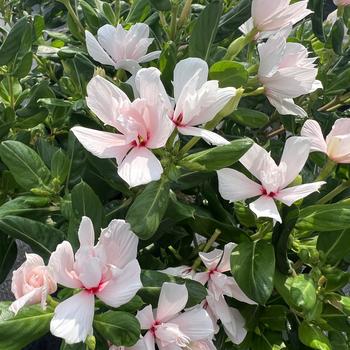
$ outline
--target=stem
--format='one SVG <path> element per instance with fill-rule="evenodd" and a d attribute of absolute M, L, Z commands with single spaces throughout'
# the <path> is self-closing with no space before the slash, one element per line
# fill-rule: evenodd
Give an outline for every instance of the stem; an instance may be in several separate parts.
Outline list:
<path fill-rule="evenodd" d="M 65 5 L 69 14 L 72 18 L 75 23 L 79 29 L 80 33 L 79 34 L 79 39 L 83 41 L 84 41 L 84 34 L 85 30 L 80 21 L 70 2 L 70 0 L 56 0 L 58 1 Z"/>
<path fill-rule="evenodd" d="M 263 94 L 264 94 L 265 90 L 265 88 L 264 87 L 260 87 L 255 90 L 249 93 L 245 93 L 244 92 L 243 97 L 252 96 L 257 96 Z"/>
<path fill-rule="evenodd" d="M 170 151 L 172 149 L 174 142 L 175 139 L 178 133 L 177 132 L 177 128 L 174 128 L 174 129 L 168 140 L 166 144 L 166 149 Z"/>
<path fill-rule="evenodd" d="M 244 47 L 254 40 L 254 38 L 258 32 L 258 30 L 254 28 L 254 29 L 244 36 L 242 36 L 234 40 L 230 45 L 227 50 L 227 52 L 223 59 L 226 60 L 232 60 L 241 52 Z"/>
<path fill-rule="evenodd" d="M 336 165 L 336 163 L 330 159 L 328 159 L 326 163 L 322 169 L 319 175 L 316 179 L 315 181 L 321 181 L 326 179 L 331 173 L 335 167 Z"/>
<path fill-rule="evenodd" d="M 208 252 L 208 251 L 212 246 L 214 243 L 218 238 L 222 232 L 218 229 L 215 229 L 214 233 L 213 234 L 209 240 L 207 242 L 204 248 L 203 247 L 203 252 Z M 195 272 L 200 265 L 202 260 L 199 256 L 195 261 L 192 266 L 192 270 Z"/>
<path fill-rule="evenodd" d="M 120 13 L 121 7 L 120 0 L 115 0 L 115 7 L 114 12 L 117 24 L 119 23 Z"/>
<path fill-rule="evenodd" d="M 350 187 L 350 180 L 346 181 L 345 181 L 330 192 L 319 200 L 317 203 L 318 204 L 324 204 L 330 201 L 339 194 Z"/>
<path fill-rule="evenodd" d="M 15 105 L 13 89 L 13 79 L 11 75 L 9 73 L 7 76 L 8 82 L 8 86 L 10 101 L 10 106 L 14 111 Z"/>
<path fill-rule="evenodd" d="M 180 28 L 185 24 L 188 19 L 189 15 L 190 17 L 191 10 L 192 0 L 186 0 L 186 2 L 182 10 L 178 23 L 178 27 Z"/>
<path fill-rule="evenodd" d="M 172 7 L 171 18 L 170 29 L 170 33 L 169 35 L 171 40 L 174 41 L 176 37 L 177 25 L 177 20 L 178 8 L 177 4 L 173 4 Z"/>
<path fill-rule="evenodd" d="M 49 295 L 47 297 L 47 304 L 53 308 L 57 308 L 56 307 L 59 303 Z"/>
<path fill-rule="evenodd" d="M 204 129 L 211 130 L 213 130 L 222 120 L 224 118 L 231 113 L 236 110 L 242 97 L 244 92 L 244 88 L 241 88 L 237 89 L 236 94 L 228 104 L 224 107 L 222 111 L 216 115 L 213 119 L 204 126 Z M 184 145 L 184 147 L 180 150 L 179 155 L 182 156 L 186 154 L 200 139 L 200 137 L 193 137 L 188 143 Z"/>
<path fill-rule="evenodd" d="M 344 13 L 344 6 L 339 6 L 337 10 L 337 17 L 339 18 L 343 17 Z"/>

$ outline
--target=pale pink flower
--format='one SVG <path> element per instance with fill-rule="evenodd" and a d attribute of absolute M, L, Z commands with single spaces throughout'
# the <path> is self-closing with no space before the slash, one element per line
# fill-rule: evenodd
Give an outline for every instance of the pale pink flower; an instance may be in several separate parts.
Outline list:
<path fill-rule="evenodd" d="M 153 39 L 149 37 L 149 26 L 144 23 L 136 23 L 135 25 L 131 26 L 129 30 L 126 30 L 119 24 L 115 27 L 111 25 L 107 24 L 98 29 L 97 35 L 97 39 L 88 31 L 85 32 L 87 50 L 89 54 L 94 60 L 103 64 L 112 66 L 116 69 L 124 69 L 133 74 L 137 72 L 141 68 L 140 63 L 144 63 L 159 58 L 161 51 L 155 51 L 148 54 L 147 53 L 149 47 L 153 41 Z"/>
<path fill-rule="evenodd" d="M 98 243 L 94 245 L 95 237 L 93 225 L 89 218 L 83 216 L 78 232 L 80 247 L 74 256 L 71 244 L 66 241 L 58 245 L 56 251 L 52 253 L 49 263 L 54 272 L 54 276 L 58 283 L 68 288 L 81 289 L 81 291 L 62 302 L 56 307 L 54 316 L 51 322 L 50 329 L 52 334 L 63 339 L 69 344 L 84 342 L 87 336 L 92 334 L 92 326 L 95 304 L 95 296 L 111 307 L 116 308 L 130 301 L 141 287 L 140 274 L 140 267 L 136 258 L 137 252 L 138 238 L 130 229 L 130 225 L 123 220 L 112 220 L 108 227 L 102 230 Z"/>
<path fill-rule="evenodd" d="M 301 199 L 318 190 L 325 182 L 321 181 L 312 183 L 304 184 L 298 186 L 288 187 L 298 175 L 304 166 L 308 158 L 311 145 L 309 140 L 304 137 L 290 137 L 286 142 L 281 160 L 278 166 L 267 151 L 255 143 L 240 160 L 247 170 L 259 180 L 261 184 L 254 182 L 245 175 L 233 169 L 225 168 L 218 171 L 219 187 L 219 192 L 223 198 L 232 202 L 239 201 L 258 196 L 260 197 L 249 205 L 250 209 L 259 217 L 269 217 L 281 223 L 281 218 L 274 200 L 280 201 L 288 206 Z"/>
<path fill-rule="evenodd" d="M 333 0 L 334 4 L 337 6 L 346 6 L 350 5 L 350 0 Z"/>
<path fill-rule="evenodd" d="M 136 76 L 136 85 L 137 89 L 140 93 L 140 97 L 148 101 L 157 98 L 163 101 L 163 105 L 167 109 L 169 117 L 172 121 L 178 132 L 184 135 L 196 136 L 201 137 L 210 144 L 219 145 L 228 144 L 227 140 L 215 133 L 198 127 L 212 120 L 225 106 L 236 93 L 236 89 L 232 87 L 224 88 L 219 88 L 218 81 L 214 80 L 208 81 L 208 65 L 204 60 L 197 58 L 188 58 L 179 62 L 175 67 L 173 80 L 175 108 L 173 106 L 173 102 L 167 95 L 159 74 L 153 74 L 157 70 L 153 68 L 146 69 Z M 146 77 L 151 75 L 158 78 L 153 80 L 153 86 L 143 83 L 151 79 Z"/>
<path fill-rule="evenodd" d="M 123 91 L 110 82 L 100 76 L 96 76 L 89 83 L 87 89 L 88 95 L 86 100 L 89 108 L 106 124 L 115 127 L 120 133 L 113 133 L 95 130 L 77 126 L 72 128 L 72 131 L 85 148 L 93 154 L 100 158 L 115 158 L 118 165 L 118 175 L 132 187 L 155 181 L 160 179 L 163 169 L 160 162 L 150 149 L 156 149 L 164 146 L 173 129 L 172 123 L 167 116 L 167 112 L 163 107 L 159 95 L 149 90 L 149 99 L 139 98 L 132 102 Z M 136 75 L 137 82 L 142 89 L 151 90 L 155 80 L 159 79 L 160 72 L 155 69 L 142 69 Z"/>
<path fill-rule="evenodd" d="M 47 296 L 55 292 L 57 288 L 56 282 L 53 276 L 51 268 L 46 266 L 42 258 L 36 254 L 26 254 L 26 260 L 18 269 L 13 272 L 11 290 L 16 299 L 10 306 L 10 310 L 16 314 L 20 309 L 26 305 L 29 305 L 41 303 L 42 308 L 45 309 Z"/>
<path fill-rule="evenodd" d="M 311 13 L 313 12 L 307 9 L 308 1 L 299 1 L 293 4 L 290 4 L 290 0 L 252 0 L 252 19 L 255 28 L 260 32 L 273 31 L 277 31 L 289 25 L 293 25 L 301 20 Z"/>
<path fill-rule="evenodd" d="M 265 89 L 265 93 L 270 102 L 277 110 L 281 114 L 287 114 L 303 116 L 307 115 L 303 109 L 294 103 L 293 99 L 302 95 L 310 93 L 322 87 L 322 83 L 316 79 L 318 71 L 314 63 L 317 58 L 309 58 L 307 49 L 303 45 L 285 41 L 290 31 L 291 27 L 277 33 L 269 38 L 266 43 L 259 44 L 258 49 L 260 57 L 260 64 L 258 73 L 258 77 Z"/>
<path fill-rule="evenodd" d="M 330 159 L 337 163 L 350 163 L 350 118 L 343 118 L 336 120 L 331 131 L 327 136 L 325 140 L 321 128 L 317 121 L 313 120 L 308 120 L 305 122 L 301 131 L 301 135 L 308 138 L 311 143 L 311 151 L 318 151 L 327 154 Z"/>
<path fill-rule="evenodd" d="M 213 335 L 213 323 L 207 312 L 201 308 L 197 308 L 181 313 L 187 304 L 188 296 L 188 292 L 186 286 L 172 283 L 164 283 L 161 290 L 157 309 L 153 310 L 150 304 L 137 313 L 137 317 L 143 330 L 148 330 L 143 339 L 147 350 L 155 350 L 155 342 L 160 350 L 174 350 L 189 349 L 193 345 L 198 346 L 212 339 Z"/>

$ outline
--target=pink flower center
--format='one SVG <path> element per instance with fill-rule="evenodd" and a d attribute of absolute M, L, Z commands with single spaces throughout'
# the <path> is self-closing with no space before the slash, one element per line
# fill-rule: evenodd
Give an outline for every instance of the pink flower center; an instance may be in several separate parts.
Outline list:
<path fill-rule="evenodd" d="M 149 136 L 148 132 L 147 134 L 147 138 L 146 139 L 144 138 L 140 135 L 138 135 L 136 140 L 132 141 L 132 146 L 137 147 L 142 147 L 146 146 Z"/>
<path fill-rule="evenodd" d="M 269 192 L 264 188 L 262 186 L 261 191 L 262 195 L 265 196 L 272 198 L 273 198 L 278 194 L 274 192 Z"/>
<path fill-rule="evenodd" d="M 89 294 L 93 294 L 94 295 L 102 291 L 107 284 L 107 282 L 103 282 L 102 279 L 97 287 L 89 288 L 85 288 L 85 289 Z"/>
<path fill-rule="evenodd" d="M 209 277 L 210 277 L 216 272 L 218 272 L 217 268 L 215 268 L 210 270 L 209 271 Z"/>
<path fill-rule="evenodd" d="M 183 120 L 183 113 L 180 113 L 178 117 L 176 118 L 175 119 L 173 114 L 172 120 L 176 126 L 180 126 L 178 127 L 185 126 L 182 124 Z"/>
<path fill-rule="evenodd" d="M 150 329 L 151 334 L 152 334 L 154 337 L 157 329 L 157 325 L 158 327 L 161 323 L 157 320 L 155 320 L 152 325 Z"/>

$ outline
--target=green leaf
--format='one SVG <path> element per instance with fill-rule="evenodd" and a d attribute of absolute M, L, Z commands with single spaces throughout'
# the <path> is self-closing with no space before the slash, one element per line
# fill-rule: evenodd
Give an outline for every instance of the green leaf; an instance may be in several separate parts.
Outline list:
<path fill-rule="evenodd" d="M 198 57 L 208 61 L 210 55 L 210 51 L 216 35 L 221 14 L 223 10 L 223 5 L 222 0 L 213 0 L 201 13 L 194 26 L 189 42 L 189 56 L 194 57 Z"/>
<path fill-rule="evenodd" d="M 322 232 L 319 234 L 317 242 L 317 249 L 323 251 L 325 254 L 325 259 L 331 263 L 335 263 L 340 260 L 346 256 L 350 253 L 350 230 L 348 229 L 346 230 L 338 231 Z"/>
<path fill-rule="evenodd" d="M 168 0 L 150 0 L 151 5 L 156 9 L 160 11 L 170 11 L 171 9 L 171 2 Z"/>
<path fill-rule="evenodd" d="M 97 12 L 95 10 L 90 4 L 83 0 L 80 0 L 80 3 L 84 17 L 85 20 L 87 24 L 92 30 L 94 32 L 99 28 L 100 24 L 99 25 L 99 20 Z"/>
<path fill-rule="evenodd" d="M 195 171 L 213 171 L 221 169 L 230 166 L 239 160 L 249 149 L 253 145 L 252 140 L 248 139 L 241 139 L 233 141 L 229 144 L 212 148 L 196 153 L 190 155 L 185 157 L 180 163 L 183 166 L 190 170 Z"/>
<path fill-rule="evenodd" d="M 106 339 L 107 339 L 115 345 L 118 346 L 126 346 L 128 347 L 133 345 L 139 340 L 140 334 L 140 326 L 138 320 L 132 315 L 128 313 L 120 311 L 108 311 L 108 312 L 95 316 L 94 322 L 94 326 L 99 333 Z"/>
<path fill-rule="evenodd" d="M 331 34 L 332 45 L 334 52 L 340 55 L 341 55 L 345 31 L 344 27 L 346 27 L 342 18 L 338 18 L 336 22 L 334 23 L 331 32 L 330 36 Z"/>
<path fill-rule="evenodd" d="M 3 110 L 0 115 L 0 139 L 8 135 L 9 130 L 10 130 L 13 125 L 15 121 L 15 114 L 14 110 L 10 107 L 8 107 Z"/>
<path fill-rule="evenodd" d="M 176 65 L 176 58 L 177 50 L 176 46 L 174 42 L 171 41 L 164 44 L 162 52 L 159 59 L 159 68 L 162 74 L 161 73 L 161 78 L 164 85 L 169 93 L 170 95 L 172 92 L 173 87 L 172 82 L 174 69 Z"/>
<path fill-rule="evenodd" d="M 116 18 L 116 15 L 111 5 L 111 4 L 104 2 L 103 3 L 102 7 L 104 16 L 106 17 L 110 24 L 114 25 L 115 26 L 118 22 L 118 18 Z"/>
<path fill-rule="evenodd" d="M 305 321 L 303 321 L 299 327 L 298 331 L 299 337 L 302 343 L 307 346 L 313 349 L 326 350 L 332 350 L 332 348 L 327 337 L 322 331 L 320 328 L 315 325 L 309 324 Z"/>
<path fill-rule="evenodd" d="M 340 298 L 339 302 L 342 308 L 342 310 L 346 315 L 350 316 L 350 297 L 346 296 L 340 296 Z"/>
<path fill-rule="evenodd" d="M 0 48 L 0 66 L 9 64 L 13 62 L 21 49 L 21 45 L 26 45 L 27 48 L 29 43 L 31 46 L 31 26 L 28 21 L 28 17 L 24 17 L 18 20 L 11 30 L 3 43 Z M 27 37 L 29 32 L 30 38 Z M 27 40 L 22 40 L 25 38 Z"/>
<path fill-rule="evenodd" d="M 211 80 L 218 80 L 220 87 L 230 87 L 232 86 L 238 88 L 244 85 L 248 80 L 249 74 L 243 65 L 237 62 L 229 61 L 220 61 L 214 64 L 210 67 L 209 76 Z"/>
<path fill-rule="evenodd" d="M 233 251 L 231 257 L 231 272 L 241 289 L 246 293 L 248 297 L 261 304 L 265 304 L 272 292 L 273 286 L 275 267 L 275 256 L 273 246 L 269 243 L 265 241 L 251 242 L 249 241 L 238 244 L 236 248 Z"/>
<path fill-rule="evenodd" d="M 264 127 L 269 121 L 269 117 L 266 114 L 259 111 L 245 108 L 240 108 L 233 112 L 233 114 L 229 117 L 231 118 L 236 122 L 239 124 L 252 128 L 260 128 Z"/>
<path fill-rule="evenodd" d="M 33 56 L 32 52 L 29 52 L 25 54 L 21 60 L 17 65 L 13 73 L 13 75 L 17 77 L 18 78 L 22 78 L 26 77 L 29 73 L 32 67 Z"/>
<path fill-rule="evenodd" d="M 0 284 L 5 280 L 8 274 L 11 270 L 16 260 L 17 256 L 17 247 L 16 243 L 14 239 L 10 237 L 6 237 L 5 235 L 1 237 L 0 242 Z"/>
<path fill-rule="evenodd" d="M 284 331 L 286 327 L 287 317 L 288 312 L 289 312 L 288 308 L 282 305 L 273 305 L 266 307 L 266 308 L 261 314 L 259 318 L 259 322 L 263 324 L 266 328 L 267 327 L 272 330 L 279 331 Z"/>
<path fill-rule="evenodd" d="M 126 217 L 126 221 L 129 222 L 134 233 L 138 235 L 142 239 L 148 239 L 152 237 L 157 230 L 162 219 L 166 211 L 168 205 L 170 185 L 168 181 L 162 178 L 160 181 L 150 183 L 136 199 L 128 211 Z"/>
<path fill-rule="evenodd" d="M 314 33 L 317 37 L 319 39 L 323 42 L 325 42 L 325 39 L 323 26 L 324 14 L 324 0 L 309 0 L 308 5 L 308 6 L 313 12 L 312 16 L 311 14 L 312 28 Z"/>
<path fill-rule="evenodd" d="M 150 6 L 149 0 L 135 0 L 133 2 L 128 15 L 126 19 L 125 18 L 125 23 L 133 23 L 142 22 L 149 16 L 151 9 L 151 4 Z"/>
<path fill-rule="evenodd" d="M 2 160 L 9 169 L 14 177 L 17 183 L 26 190 L 30 190 L 37 187 L 43 187 L 49 184 L 51 175 L 49 170 L 35 151 L 21 142 L 8 140 L 1 143 L 0 148 L 0 156 Z"/>
<path fill-rule="evenodd" d="M 49 309 L 45 311 L 41 309 L 40 305 L 36 305 L 23 308 L 16 316 L 8 310 L 9 304 L 7 303 L 0 303 L 0 334 L 2 335 L 0 338 L 0 349 L 13 350 L 18 350 L 22 349 L 27 345 L 40 338 L 49 332 L 50 322 L 53 316 L 53 311 Z"/>
<path fill-rule="evenodd" d="M 69 168 L 69 160 L 62 149 L 58 149 L 54 154 L 51 160 L 51 169 L 52 177 L 55 178 L 59 179 L 59 182 L 62 183 L 64 182 L 68 174 Z"/>
<path fill-rule="evenodd" d="M 206 288 L 198 282 L 189 279 L 185 279 L 178 277 L 172 276 L 161 272 L 150 270 L 143 270 L 141 274 L 141 279 L 143 286 L 138 292 L 145 303 L 154 305 L 152 306 L 157 308 L 158 300 L 161 288 L 164 282 L 169 282 L 181 284 L 185 284 L 188 291 L 189 298 L 186 307 L 191 307 L 200 304 L 204 300 L 207 295 Z"/>
<path fill-rule="evenodd" d="M 2 234 L 11 236 L 16 239 L 19 239 L 30 245 L 33 251 L 45 257 L 49 257 L 52 251 L 56 250 L 56 246 L 64 240 L 64 236 L 62 232 L 49 225 L 26 218 L 14 216 L 7 216 L 4 218 L 0 219 L 0 230 Z"/>

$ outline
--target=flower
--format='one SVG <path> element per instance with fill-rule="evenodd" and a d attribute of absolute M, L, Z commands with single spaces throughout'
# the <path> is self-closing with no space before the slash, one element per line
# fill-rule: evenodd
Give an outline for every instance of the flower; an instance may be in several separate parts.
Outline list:
<path fill-rule="evenodd" d="M 199 253 L 201 259 L 208 271 L 198 273 L 194 276 L 194 280 L 198 281 L 204 285 L 208 283 L 208 295 L 206 299 L 205 307 L 212 318 L 215 325 L 219 319 L 221 320 L 226 333 L 234 344 L 240 344 L 244 339 L 247 333 L 244 327 L 245 321 L 239 311 L 228 306 L 224 296 L 232 297 L 239 301 L 254 305 L 257 303 L 248 298 L 240 288 L 235 280 L 233 276 L 228 276 L 224 273 L 230 270 L 230 258 L 232 250 L 235 248 L 236 244 L 232 243 L 225 244 L 224 251 L 219 249 L 215 249 L 208 253 Z"/>
<path fill-rule="evenodd" d="M 11 290 L 16 299 L 10 306 L 10 310 L 16 314 L 17 314 L 20 309 L 26 305 L 41 303 L 42 308 L 46 308 L 46 300 L 48 295 L 54 293 L 57 289 L 57 285 L 50 268 L 46 266 L 42 258 L 36 254 L 26 254 L 26 260 L 18 269 L 13 272 Z"/>
<path fill-rule="evenodd" d="M 218 81 L 207 81 L 208 77 L 208 65 L 204 60 L 197 58 L 188 58 L 179 62 L 175 67 L 173 84 L 174 88 L 174 98 L 176 105 L 174 109 L 172 102 L 166 94 L 165 89 L 155 68 L 143 69 L 136 77 L 136 85 L 141 97 L 146 100 L 152 100 L 157 96 L 162 100 L 169 117 L 180 134 L 201 137 L 210 144 L 220 145 L 229 144 L 227 140 L 213 132 L 197 127 L 198 126 L 212 120 L 218 112 L 220 112 L 229 101 L 236 93 L 236 89 L 232 87 L 224 88 L 219 88 Z M 150 80 L 149 76 L 155 77 L 152 87 L 143 83 Z"/>
<path fill-rule="evenodd" d="M 266 43 L 259 44 L 258 49 L 260 57 L 260 64 L 258 73 L 258 77 L 265 89 L 265 93 L 270 102 L 277 110 L 281 114 L 288 114 L 306 116 L 306 112 L 294 103 L 293 99 L 304 94 L 310 93 L 322 87 L 322 83 L 316 79 L 318 71 L 314 63 L 317 58 L 308 58 L 308 51 L 303 45 L 296 43 L 287 43 L 286 39 L 292 27 L 286 29 L 277 33 L 269 38 Z"/>
<path fill-rule="evenodd" d="M 119 23 L 116 28 L 114 26 L 107 24 L 98 29 L 97 36 L 97 40 L 88 30 L 85 33 L 87 49 L 90 56 L 96 61 L 106 65 L 110 65 L 117 69 L 124 69 L 133 74 L 137 72 L 141 68 L 139 63 L 144 63 L 160 57 L 161 51 L 155 51 L 148 54 L 147 53 L 148 48 L 154 40 L 149 37 L 149 25 L 142 23 L 136 23 L 135 25 L 131 26 L 129 30 L 125 30 Z"/>
<path fill-rule="evenodd" d="M 319 151 L 327 154 L 330 159 L 337 163 L 350 163 L 350 118 L 339 118 L 334 124 L 331 131 L 327 136 L 326 139 L 324 139 L 321 128 L 317 121 L 313 120 L 307 120 L 304 124 L 301 131 L 301 135 L 309 139 L 311 143 L 311 151 Z"/>
<path fill-rule="evenodd" d="M 77 126 L 71 130 L 86 149 L 99 158 L 116 158 L 119 176 L 127 182 L 131 188 L 160 179 L 163 169 L 160 162 L 150 150 L 164 146 L 173 129 L 172 123 L 167 116 L 158 95 L 154 94 L 152 99 L 147 100 L 138 98 L 132 103 L 124 92 L 107 80 L 99 76 L 95 76 L 87 85 L 88 96 L 86 100 L 89 107 L 104 123 L 116 128 L 121 134 L 100 131 Z M 143 89 L 152 89 L 153 80 L 161 73 L 157 70 L 152 70 L 150 75 L 143 74 L 143 69 L 135 75 Z"/>
<path fill-rule="evenodd" d="M 334 4 L 337 6 L 346 6 L 350 5 L 350 0 L 333 0 Z"/>
<path fill-rule="evenodd" d="M 290 137 L 286 142 L 280 163 L 278 166 L 267 151 L 255 143 L 240 160 L 244 167 L 254 175 L 262 183 L 259 184 L 251 180 L 245 175 L 235 170 L 226 168 L 217 171 L 219 182 L 219 192 L 223 198 L 232 202 L 243 200 L 258 196 L 260 197 L 249 205 L 250 209 L 259 217 L 269 217 L 281 223 L 281 218 L 274 200 L 282 202 L 288 206 L 316 191 L 325 183 L 323 181 L 300 185 L 286 188 L 298 175 L 304 166 L 309 155 L 311 145 L 308 139 L 301 137 Z"/>
<path fill-rule="evenodd" d="M 142 329 L 147 331 L 143 339 L 146 345 L 146 349 L 150 350 L 155 348 L 155 342 L 160 350 L 165 350 L 170 349 L 174 350 L 189 349 L 193 345 L 200 349 L 199 345 L 207 342 L 211 340 L 213 336 L 213 324 L 207 312 L 201 308 L 197 308 L 181 313 L 185 307 L 188 299 L 188 292 L 186 286 L 173 283 L 165 283 L 162 286 L 157 309 L 153 311 L 150 304 L 137 313 L 136 317 L 138 318 Z"/>
<path fill-rule="evenodd" d="M 87 336 L 91 334 L 95 303 L 95 295 L 107 305 L 116 308 L 130 301 L 141 287 L 140 274 L 140 267 L 136 259 L 138 239 L 136 235 L 130 230 L 130 226 L 123 220 L 112 220 L 108 227 L 102 230 L 98 243 L 94 246 L 95 237 L 93 225 L 89 217 L 83 217 L 78 232 L 80 247 L 74 256 L 72 246 L 66 241 L 58 245 L 56 250 L 50 257 L 49 265 L 53 270 L 57 283 L 69 288 L 81 289 L 81 291 L 57 305 L 50 327 L 52 334 L 65 340 L 69 344 L 84 342 Z"/>
<path fill-rule="evenodd" d="M 308 1 L 300 1 L 290 5 L 290 0 L 272 0 L 268 1 L 264 0 L 252 0 L 252 19 L 254 26 L 259 32 L 272 31 L 277 31 L 289 25 L 293 25 L 301 20 L 311 13 L 313 12 L 307 9 Z"/>

